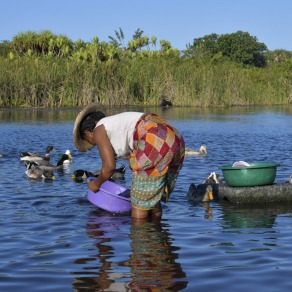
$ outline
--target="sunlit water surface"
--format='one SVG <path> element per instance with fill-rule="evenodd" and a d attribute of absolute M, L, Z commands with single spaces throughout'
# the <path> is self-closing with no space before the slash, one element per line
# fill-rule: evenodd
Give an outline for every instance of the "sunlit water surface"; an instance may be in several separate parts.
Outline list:
<path fill-rule="evenodd" d="M 73 122 L 78 110 L 47 111 L 27 110 L 0 110 L 0 153 L 4 154 L 0 159 L 1 182 L 0 187 L 0 260 L 0 291 L 225 291 L 287 291 L 291 289 L 292 263 L 292 207 L 288 204 L 276 204 L 265 206 L 238 206 L 215 201 L 206 206 L 189 202 L 186 198 L 189 185 L 202 183 L 212 170 L 222 175 L 219 167 L 239 160 L 250 161 L 275 161 L 281 163 L 277 171 L 276 182 L 286 182 L 292 173 L 292 108 L 244 109 L 205 111 L 188 108 L 172 108 L 165 110 L 149 108 L 145 110 L 158 113 L 170 120 L 182 133 L 188 146 L 197 149 L 204 143 L 208 149 L 208 156 L 186 158 L 174 192 L 168 204 L 163 206 L 163 217 L 161 222 L 148 222 L 140 226 L 133 225 L 129 215 L 120 216 L 103 211 L 88 202 L 86 195 L 87 187 L 85 183 L 76 183 L 71 178 L 71 172 L 81 168 L 93 171 L 100 168 L 100 161 L 96 149 L 86 153 L 78 153 L 74 147 L 72 139 Z M 24 175 L 25 167 L 19 160 L 19 152 L 26 150 L 43 152 L 50 143 L 58 149 L 52 153 L 52 161 L 56 162 L 60 154 L 70 148 L 74 161 L 63 173 L 55 173 L 57 180 L 50 182 L 28 180 Z M 132 175 L 127 167 L 125 180 L 118 182 L 129 187 Z M 133 109 L 116 109 L 113 113 Z M 120 160 L 118 166 L 128 163 Z"/>

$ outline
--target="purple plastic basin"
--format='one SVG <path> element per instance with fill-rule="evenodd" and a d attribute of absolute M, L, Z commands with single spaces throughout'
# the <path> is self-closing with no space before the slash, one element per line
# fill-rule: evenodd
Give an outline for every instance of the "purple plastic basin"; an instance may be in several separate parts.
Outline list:
<path fill-rule="evenodd" d="M 90 202 L 100 208 L 108 211 L 114 213 L 128 212 L 131 211 L 132 205 L 131 207 L 130 190 L 121 185 L 110 181 L 106 181 L 101 185 L 100 189 L 96 192 L 94 192 L 88 189 L 87 197 Z M 87 183 L 97 178 L 93 177 L 87 178 Z"/>

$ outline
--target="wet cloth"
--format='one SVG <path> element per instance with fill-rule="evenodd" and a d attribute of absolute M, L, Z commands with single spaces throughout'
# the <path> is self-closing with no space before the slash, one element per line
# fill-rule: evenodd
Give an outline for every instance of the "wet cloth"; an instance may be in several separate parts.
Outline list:
<path fill-rule="evenodd" d="M 153 208 L 160 200 L 167 202 L 170 195 L 174 188 L 176 180 L 182 165 L 184 159 L 185 145 L 184 140 L 179 131 L 162 118 L 153 114 L 144 114 L 137 123 L 134 134 L 133 151 L 130 157 L 130 165 L 133 175 L 131 191 L 131 197 L 132 205 L 137 208 L 143 210 L 148 210 Z"/>

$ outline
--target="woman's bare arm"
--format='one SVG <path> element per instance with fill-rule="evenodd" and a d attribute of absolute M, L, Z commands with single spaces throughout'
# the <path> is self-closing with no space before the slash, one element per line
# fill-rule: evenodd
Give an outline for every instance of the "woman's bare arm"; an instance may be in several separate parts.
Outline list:
<path fill-rule="evenodd" d="M 94 180 L 88 183 L 88 187 L 93 191 L 97 191 L 100 187 L 101 184 L 110 178 L 113 174 L 116 167 L 113 148 L 107 135 L 104 125 L 101 125 L 94 129 L 92 137 L 92 141 L 98 148 L 102 162 L 102 167 L 99 175 L 96 180 Z"/>

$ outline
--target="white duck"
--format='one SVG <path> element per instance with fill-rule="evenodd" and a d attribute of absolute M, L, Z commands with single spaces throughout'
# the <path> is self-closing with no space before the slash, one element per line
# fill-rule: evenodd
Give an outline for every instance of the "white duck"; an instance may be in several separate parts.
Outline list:
<path fill-rule="evenodd" d="M 201 145 L 203 146 L 200 146 L 199 150 L 195 150 L 191 148 L 186 147 L 185 150 L 185 156 L 204 156 L 208 154 L 207 149 L 205 145 Z"/>

